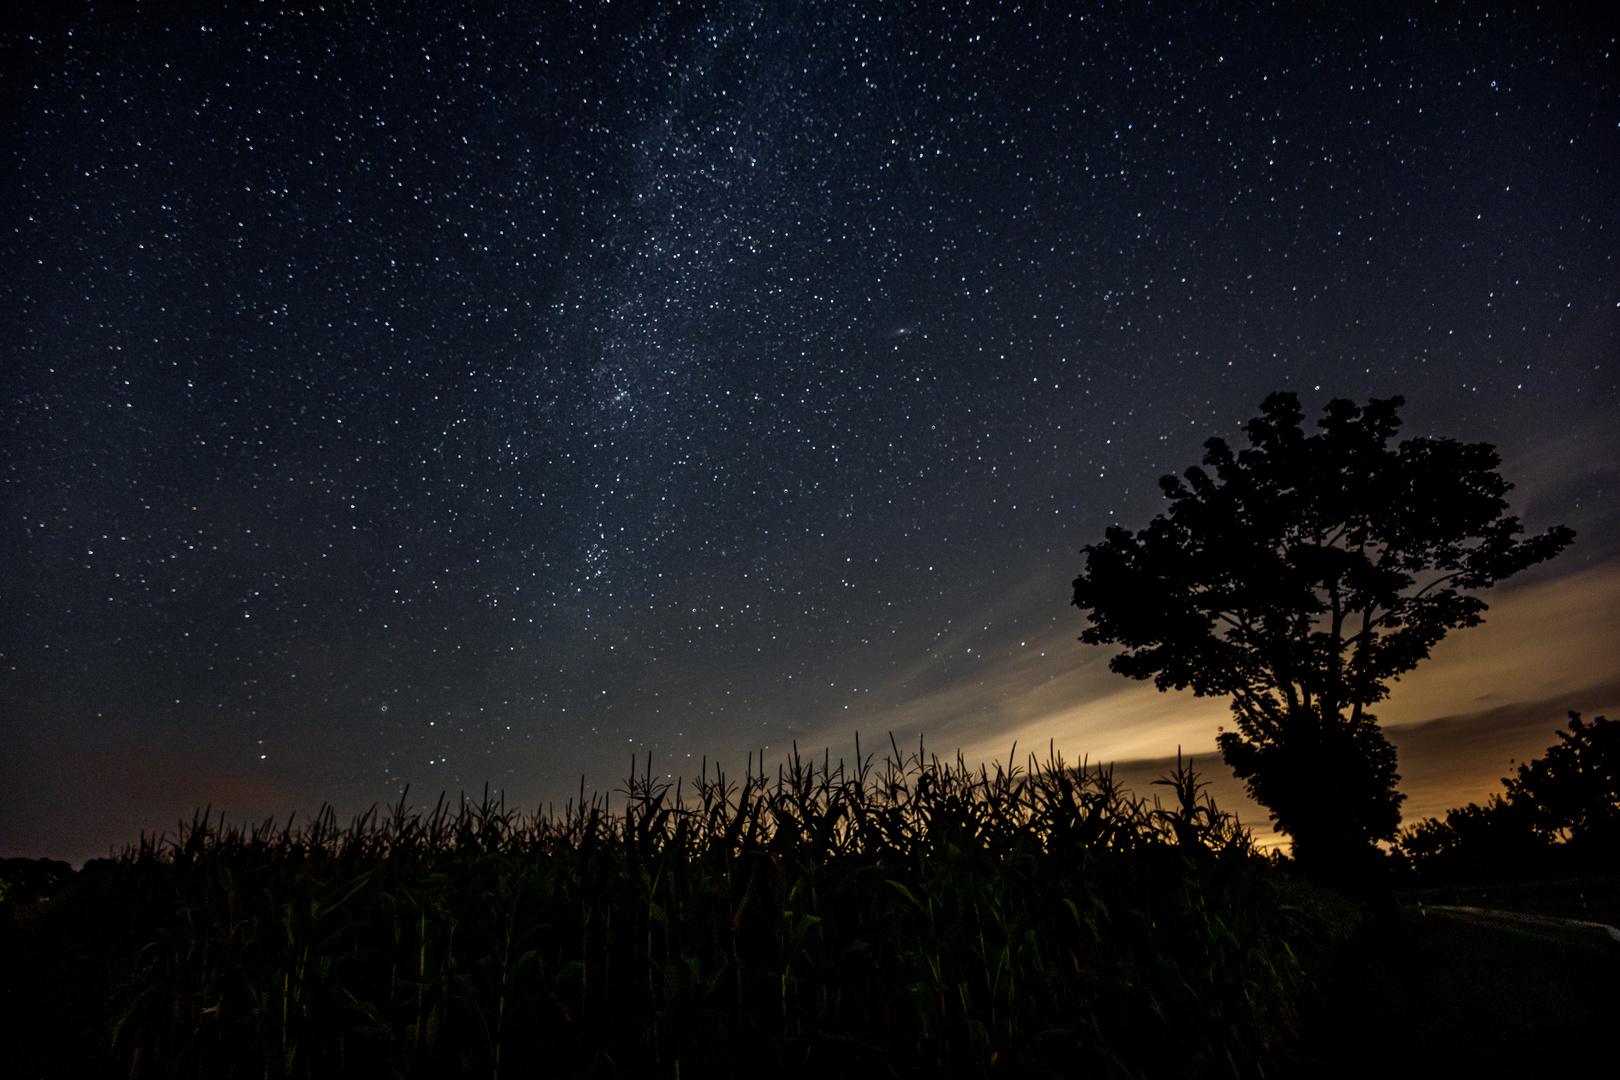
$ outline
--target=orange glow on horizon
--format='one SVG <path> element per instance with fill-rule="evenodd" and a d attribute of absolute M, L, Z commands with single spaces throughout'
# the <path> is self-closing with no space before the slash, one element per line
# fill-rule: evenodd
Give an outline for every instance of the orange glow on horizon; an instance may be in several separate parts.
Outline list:
<path fill-rule="evenodd" d="M 1591 715 L 1620 711 L 1620 566 L 1599 566 L 1562 577 L 1492 591 L 1484 625 L 1452 632 L 1418 668 L 1393 685 L 1390 697 L 1374 709 L 1399 754 L 1404 821 L 1409 823 L 1491 795 L 1513 762 L 1540 756 L 1555 740 L 1570 708 Z M 1108 651 L 1078 644 L 1079 619 L 988 668 L 972 685 L 953 683 L 916 697 L 879 718 L 894 732 L 926 732 L 929 746 L 972 762 L 1005 761 L 1016 741 L 1018 764 L 1055 746 L 1068 761 L 1115 762 L 1117 776 L 1144 797 L 1156 791 L 1146 785 L 1173 763 L 1178 749 L 1195 756 L 1219 806 L 1238 812 L 1262 843 L 1274 843 L 1265 812 L 1247 796 L 1219 759 L 1214 737 L 1230 716 L 1226 700 L 1169 692 L 1120 677 L 1107 669 Z M 828 727 L 820 733 L 828 745 L 847 743 L 848 731 Z M 896 682 L 916 680 L 916 670 L 896 675 Z M 823 745 L 813 737 L 800 745 Z"/>

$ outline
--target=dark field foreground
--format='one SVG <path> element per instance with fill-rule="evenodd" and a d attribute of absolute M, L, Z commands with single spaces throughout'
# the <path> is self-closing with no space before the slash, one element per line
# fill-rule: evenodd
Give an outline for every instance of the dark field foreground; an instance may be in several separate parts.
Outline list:
<path fill-rule="evenodd" d="M 1047 764 L 977 773 L 919 755 L 853 770 L 801 762 L 777 777 L 705 778 L 683 794 L 643 775 L 610 812 L 597 802 L 531 820 L 489 804 L 362 819 L 344 830 L 327 814 L 300 828 L 231 829 L 200 819 L 181 834 L 2 902 L 7 1076 L 592 1076 L 927 1075 L 1248 1076 L 1282 1071 L 1294 1056 L 1297 1012 L 1358 920 L 1354 907 L 1290 882 L 1180 773 L 1164 810 L 1115 790 L 1109 776 Z"/>
<path fill-rule="evenodd" d="M 1370 933 L 1357 946 L 1343 950 L 1322 1002 L 1306 1010 L 1301 1060 L 1293 1071 L 1301 1077 L 1447 1077 L 1608 1075 L 1615 1069 L 1615 1025 L 1620 1019 L 1620 945 L 1605 930 L 1555 920 L 1620 923 L 1620 878 L 1606 878 L 1428 890 L 1408 896 L 1400 932 L 1392 936 Z M 1500 913 L 1525 912 L 1531 917 L 1516 920 Z"/>

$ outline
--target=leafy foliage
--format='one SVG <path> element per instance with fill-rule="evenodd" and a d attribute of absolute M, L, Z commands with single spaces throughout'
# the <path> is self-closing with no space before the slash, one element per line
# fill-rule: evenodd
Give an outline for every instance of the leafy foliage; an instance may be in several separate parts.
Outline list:
<path fill-rule="evenodd" d="M 73 872 L 71 865 L 63 861 L 46 859 L 9 858 L 0 860 L 0 902 L 26 903 L 52 895 L 62 883 L 71 878 Z"/>
<path fill-rule="evenodd" d="M 1109 664 L 1118 673 L 1201 695 L 1231 696 L 1237 730 L 1220 737 L 1224 757 L 1293 842 L 1301 864 L 1325 873 L 1367 858 L 1373 842 L 1393 837 L 1400 823 L 1394 753 L 1367 708 L 1387 696 L 1389 680 L 1413 668 L 1450 629 L 1478 624 L 1487 605 L 1472 593 L 1557 553 L 1574 538 L 1564 526 L 1522 541 L 1519 519 L 1505 515 L 1508 484 L 1495 470 L 1499 460 L 1492 446 L 1423 437 L 1388 446 L 1399 427 L 1399 396 L 1359 406 L 1341 398 L 1328 403 L 1317 434 L 1306 436 L 1296 395 L 1275 392 L 1244 427 L 1250 446 L 1235 453 L 1222 438 L 1208 440 L 1202 466 L 1160 480 L 1171 507 L 1139 533 L 1110 526 L 1102 543 L 1085 547 L 1086 571 L 1075 579 L 1073 603 L 1089 614 L 1082 642 L 1124 646 Z"/>
<path fill-rule="evenodd" d="M 1525 809 L 1537 828 L 1574 844 L 1612 850 L 1620 839 L 1620 721 L 1600 716 L 1588 724 L 1578 712 L 1570 711 L 1568 730 L 1557 731 L 1559 740 L 1540 758 L 1518 767 L 1516 776 L 1504 780 L 1508 801 Z"/>
<path fill-rule="evenodd" d="M 1503 779 L 1504 793 L 1493 795 L 1483 807 L 1473 803 L 1448 812 L 1444 819 L 1429 818 L 1402 832 L 1399 848 L 1423 878 L 1435 881 L 1486 881 L 1561 872 L 1598 872 L 1620 866 L 1620 722 L 1600 716 L 1588 724 L 1578 712 L 1570 711 L 1568 730 L 1558 730 L 1558 740 L 1542 757 L 1517 767 L 1516 775 Z"/>
<path fill-rule="evenodd" d="M 59 898 L 13 910 L 6 924 L 12 1059 L 42 1070 L 189 1076 L 700 1075 L 810 1074 L 840 1068 L 864 1075 L 1050 1074 L 1256 1076 L 1287 1042 L 1318 920 L 1296 887 L 1255 852 L 1238 824 L 1203 797 L 1189 766 L 1169 778 L 1175 802 L 1149 805 L 1114 788 L 1110 773 L 1048 762 L 975 771 L 917 753 L 873 765 L 795 760 L 773 780 L 751 769 L 738 781 L 706 766 L 691 799 L 647 772 L 629 782 L 620 811 L 597 798 L 529 819 L 491 803 L 361 818 L 343 830 L 326 811 L 307 824 L 238 829 L 200 817 L 176 837 L 85 868 Z"/>
<path fill-rule="evenodd" d="M 1402 830 L 1397 847 L 1426 881 L 1435 882 L 1493 881 L 1507 878 L 1543 876 L 1553 860 L 1552 838 L 1537 828 L 1525 806 L 1504 801 L 1500 795 L 1493 795 L 1483 807 L 1474 803 L 1448 811 L 1443 820 L 1430 817 Z"/>

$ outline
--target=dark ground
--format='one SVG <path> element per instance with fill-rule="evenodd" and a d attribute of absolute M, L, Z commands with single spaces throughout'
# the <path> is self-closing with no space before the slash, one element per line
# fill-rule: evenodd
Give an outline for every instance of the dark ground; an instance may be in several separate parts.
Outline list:
<path fill-rule="evenodd" d="M 1320 979 L 1324 996 L 1304 1011 L 1298 1055 L 1284 1075 L 1297 1080 L 1383 1077 L 1518 1077 L 1616 1075 L 1615 1033 L 1620 1020 L 1620 944 L 1606 928 L 1620 925 L 1620 875 L 1501 885 L 1435 888 L 1401 893 L 1398 926 L 1366 922 Z M 50 892 L 51 873 L 66 864 L 29 865 L 30 876 L 11 875 L 19 892 Z"/>
<path fill-rule="evenodd" d="M 1433 889 L 1402 895 L 1402 928 L 1390 935 L 1370 928 L 1341 961 L 1324 1000 L 1305 1017 L 1305 1041 L 1295 1075 L 1302 1077 L 1426 1077 L 1608 1075 L 1616 1067 L 1614 1033 L 1620 1014 L 1620 945 L 1604 931 L 1540 921 L 1521 922 L 1441 908 L 1465 907 L 1615 924 L 1620 907 L 1620 877 L 1467 888 Z"/>

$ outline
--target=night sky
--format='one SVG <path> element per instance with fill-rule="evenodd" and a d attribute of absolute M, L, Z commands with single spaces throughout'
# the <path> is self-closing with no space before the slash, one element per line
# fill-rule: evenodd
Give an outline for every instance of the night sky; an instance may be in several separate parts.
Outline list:
<path fill-rule="evenodd" d="M 1569 553 L 1495 591 L 1486 627 L 1456 633 L 1379 710 L 1401 749 L 1408 817 L 1487 795 L 1509 760 L 1544 749 L 1567 709 L 1620 709 L 1620 118 L 1613 28 L 1557 6 L 1504 14 L 1505 5 L 1129 4 L 563 4 L 45 5 L 0 27 L 0 420 L 0 855 L 93 858 L 208 804 L 238 820 L 315 809 L 501 788 L 519 806 L 620 786 L 633 753 L 661 773 L 694 776 L 704 755 L 739 771 L 750 753 L 907 745 L 1004 758 L 1013 746 L 1125 761 L 1211 749 L 1225 703 L 1164 695 L 1106 672 L 1107 652 L 1082 646 L 1069 584 L 1109 522 L 1139 527 L 1164 506 L 1155 480 L 1195 463 L 1212 434 L 1232 438 L 1271 390 L 1295 390 L 1313 421 L 1330 397 L 1406 396 L 1405 432 L 1496 442 L 1527 529 L 1565 522 L 1580 533 Z"/>

